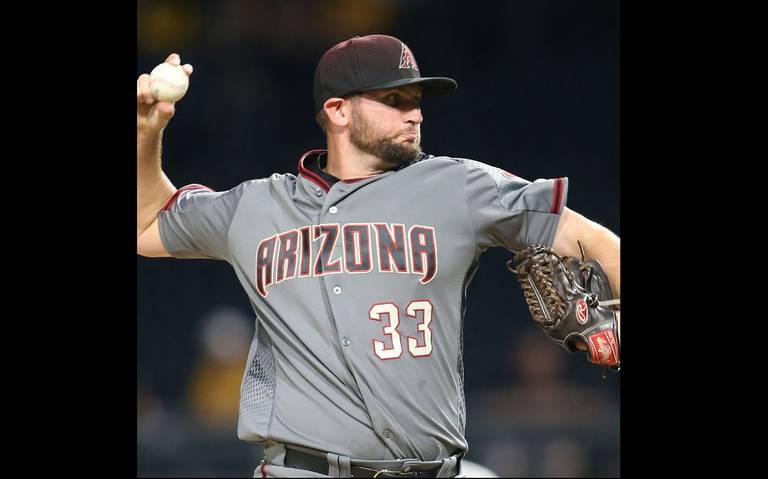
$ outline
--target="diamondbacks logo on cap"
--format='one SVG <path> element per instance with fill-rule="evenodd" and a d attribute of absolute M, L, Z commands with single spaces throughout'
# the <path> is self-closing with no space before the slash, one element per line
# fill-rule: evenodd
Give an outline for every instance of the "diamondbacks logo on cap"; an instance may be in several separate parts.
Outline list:
<path fill-rule="evenodd" d="M 401 42 L 402 46 L 400 62 L 399 69 L 411 69 L 418 70 L 418 67 L 413 55 L 408 46 Z"/>

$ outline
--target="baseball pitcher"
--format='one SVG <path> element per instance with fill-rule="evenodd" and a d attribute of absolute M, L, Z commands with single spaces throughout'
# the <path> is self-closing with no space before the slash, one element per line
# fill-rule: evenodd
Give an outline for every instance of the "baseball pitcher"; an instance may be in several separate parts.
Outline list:
<path fill-rule="evenodd" d="M 256 317 L 256 328 L 242 380 L 238 435 L 244 441 L 265 442 L 265 456 L 253 477 L 460 477 L 461 461 L 466 449 L 463 357 L 463 322 L 467 289 L 485 249 L 499 246 L 520 254 L 510 268 L 516 273 L 534 318 L 551 338 L 571 351 L 582 349 L 593 362 L 617 369 L 619 362 L 618 314 L 614 304 L 619 295 L 619 237 L 566 207 L 568 178 L 525 180 L 506 171 L 471 159 L 427 154 L 421 151 L 422 98 L 451 94 L 458 86 L 451 78 L 422 76 L 414 54 L 403 41 L 384 34 L 349 39 L 330 48 L 319 60 L 314 79 L 315 113 L 328 141 L 325 147 L 296 153 L 296 171 L 248 180 L 226 191 L 214 191 L 198 183 L 176 188 L 160 167 L 162 138 L 175 104 L 154 100 L 145 74 L 137 81 L 138 254 L 149 257 L 206 258 L 228 261 L 248 296 Z M 165 62 L 180 66 L 180 56 L 171 54 Z M 182 66 L 191 75 L 191 65 Z"/>

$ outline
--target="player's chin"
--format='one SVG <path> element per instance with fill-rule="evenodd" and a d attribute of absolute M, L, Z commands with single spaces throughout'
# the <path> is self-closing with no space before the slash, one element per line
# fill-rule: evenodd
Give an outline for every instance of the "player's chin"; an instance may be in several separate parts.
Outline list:
<path fill-rule="evenodd" d="M 415 140 L 403 140 L 401 144 L 404 149 L 420 152 L 421 151 L 420 144 L 418 140 L 414 139 Z"/>
<path fill-rule="evenodd" d="M 421 152 L 420 146 L 416 143 L 409 143 L 400 141 L 402 142 L 394 142 L 387 144 L 379 156 L 381 158 L 392 167 L 396 167 L 401 165 L 410 163 L 418 157 Z"/>
<path fill-rule="evenodd" d="M 417 155 L 421 153 L 421 149 L 420 138 L 417 136 L 403 136 L 398 143 L 401 148 L 407 151 L 412 151 Z"/>
<path fill-rule="evenodd" d="M 418 156 L 422 152 L 420 143 L 418 138 L 413 140 L 405 140 L 399 144 L 400 150 L 403 151 L 403 156 L 405 156 L 409 159 L 412 159 Z"/>

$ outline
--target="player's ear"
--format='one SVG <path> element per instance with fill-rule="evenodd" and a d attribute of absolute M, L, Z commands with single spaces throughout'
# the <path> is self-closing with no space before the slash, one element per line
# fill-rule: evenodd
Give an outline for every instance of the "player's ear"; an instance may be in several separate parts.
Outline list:
<path fill-rule="evenodd" d="M 331 124 L 339 126 L 347 126 L 349 119 L 349 110 L 342 107 L 349 102 L 342 98 L 334 97 L 325 101 L 323 107 L 328 119 Z"/>

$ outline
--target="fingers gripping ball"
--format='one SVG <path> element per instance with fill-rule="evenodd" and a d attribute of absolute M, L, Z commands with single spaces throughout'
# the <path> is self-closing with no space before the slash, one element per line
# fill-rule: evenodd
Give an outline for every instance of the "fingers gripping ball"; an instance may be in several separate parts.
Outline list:
<path fill-rule="evenodd" d="M 152 94 L 159 101 L 172 102 L 176 102 L 182 98 L 187 91 L 189 84 L 189 80 L 187 75 L 181 66 L 175 66 L 168 63 L 162 63 L 153 69 L 150 74 L 150 78 L 149 82 Z"/>

